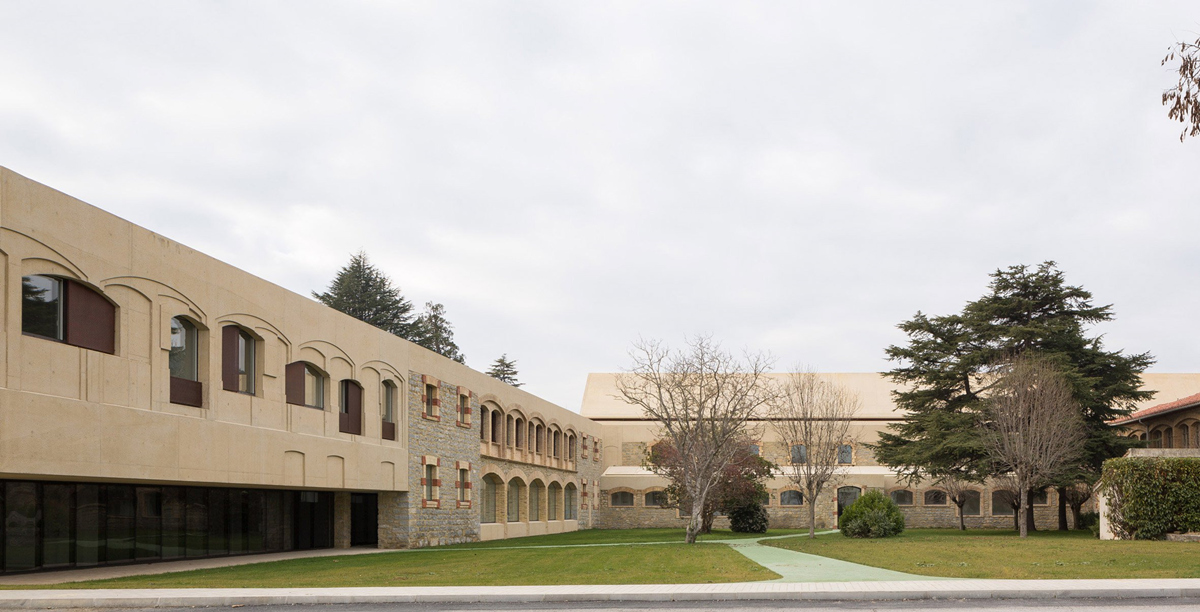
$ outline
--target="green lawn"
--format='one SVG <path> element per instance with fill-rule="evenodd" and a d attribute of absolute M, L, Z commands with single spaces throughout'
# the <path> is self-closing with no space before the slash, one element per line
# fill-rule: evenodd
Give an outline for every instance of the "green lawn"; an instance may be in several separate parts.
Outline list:
<path fill-rule="evenodd" d="M 780 577 L 722 544 L 647 544 L 651 542 L 682 541 L 682 530 L 657 529 L 653 530 L 597 530 L 397 552 L 300 559 L 243 565 L 225 568 L 83 582 L 34 588 L 148 588 L 422 586 L 599 584 L 702 583 L 761 581 Z M 598 543 L 629 543 L 625 546 L 606 546 L 586 548 L 524 548 L 500 550 L 496 547 L 526 546 L 541 547 L 569 544 L 594 544 Z M 741 535 L 715 531 L 709 540 Z"/>
<path fill-rule="evenodd" d="M 833 534 L 810 540 L 806 537 L 768 541 L 763 544 L 909 573 L 933 576 L 967 578 L 1040 579 L 1091 578 L 1200 578 L 1200 544 L 1158 541 L 1100 541 L 1085 531 L 1038 531 L 1023 541 L 1012 531 L 911 529 L 896 537 L 880 539 L 855 539 Z"/>

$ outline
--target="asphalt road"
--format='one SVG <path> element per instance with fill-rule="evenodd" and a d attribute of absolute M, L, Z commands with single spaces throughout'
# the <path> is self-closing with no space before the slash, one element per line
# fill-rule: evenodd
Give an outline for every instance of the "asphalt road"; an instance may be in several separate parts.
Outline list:
<path fill-rule="evenodd" d="M 1098 610 L 1102 612 L 1169 612 L 1200 611 L 1200 598 L 1179 599 L 1097 600 L 1086 599 L 1064 600 L 996 600 L 900 601 L 867 602 L 861 601 L 827 602 L 766 601 L 742 602 L 648 602 L 641 604 L 626 602 L 603 602 L 556 604 L 363 604 L 244 606 L 236 608 L 237 612 L 418 612 L 476 612 L 499 611 L 577 612 L 581 610 L 593 610 L 609 612 L 638 612 L 648 609 L 670 610 L 674 612 L 760 612 L 774 610 L 813 612 L 839 612 L 848 610 L 862 612 L 918 611 L 959 612 L 975 611 L 1016 612 L 1084 612 Z M 147 612 L 213 610 L 231 610 L 229 606 L 208 608 L 168 608 L 96 609 L 92 612 Z"/>

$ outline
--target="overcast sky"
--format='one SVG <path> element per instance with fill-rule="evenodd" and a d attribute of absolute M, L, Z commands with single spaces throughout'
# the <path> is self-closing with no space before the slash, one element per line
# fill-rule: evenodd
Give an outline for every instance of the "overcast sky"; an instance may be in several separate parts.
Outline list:
<path fill-rule="evenodd" d="M 302 294 L 323 288 L 354 251 L 365 250 L 415 303 L 444 302 L 469 366 L 482 370 L 503 351 L 516 359 L 527 390 L 577 411 L 587 373 L 626 367 L 629 344 L 640 335 L 680 343 L 686 334 L 708 331 L 730 348 L 768 349 L 783 368 L 804 363 L 829 372 L 886 370 L 883 348 L 904 339 L 894 326 L 917 311 L 950 314 L 984 293 L 991 270 L 1056 259 L 1071 281 L 1115 306 L 1116 320 L 1100 328 L 1110 348 L 1153 352 L 1161 372 L 1200 370 L 1200 139 L 1179 143 L 1180 124 L 1168 120 L 1159 95 L 1176 81 L 1160 61 L 1172 41 L 1197 38 L 1200 14 L 1196 1 L 972 3 L 631 2 L 61 2 L 0 0 L 0 164 Z"/>

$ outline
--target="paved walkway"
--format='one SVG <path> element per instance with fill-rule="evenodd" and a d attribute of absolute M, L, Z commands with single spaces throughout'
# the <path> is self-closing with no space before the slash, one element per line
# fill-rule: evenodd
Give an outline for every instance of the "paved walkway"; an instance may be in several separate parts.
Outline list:
<path fill-rule="evenodd" d="M 710 540 L 709 542 L 726 544 L 752 561 L 773 571 L 782 577 L 771 582 L 799 583 L 804 582 L 896 581 L 918 581 L 951 580 L 910 574 L 853 563 L 761 544 L 761 541 L 796 536 L 790 535 L 759 538 L 748 540 Z M 817 533 L 821 535 L 837 532 L 833 530 Z"/>
<path fill-rule="evenodd" d="M 925 599 L 1061 599 L 1068 598 L 1119 599 L 1200 597 L 1200 579 L 1136 579 L 1132 580 L 989 580 L 791 583 L 771 582 L 720 584 L 660 585 L 591 585 L 479 587 L 415 587 L 292 589 L 235 589 L 47 590 L 0 591 L 0 608 L 60 609 L 122 607 L 163 607 L 363 603 L 540 602 L 626 601 L 635 602 L 739 600 L 868 600 L 875 601 Z"/>

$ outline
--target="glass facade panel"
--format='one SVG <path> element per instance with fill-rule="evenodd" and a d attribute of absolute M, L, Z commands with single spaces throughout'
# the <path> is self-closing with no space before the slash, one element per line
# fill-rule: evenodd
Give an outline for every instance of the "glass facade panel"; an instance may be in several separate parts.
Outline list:
<path fill-rule="evenodd" d="M 161 557 L 165 559 L 184 558 L 186 550 L 186 512 L 187 508 L 186 491 L 183 487 L 164 487 L 162 491 L 161 514 L 162 518 L 161 545 Z"/>
<path fill-rule="evenodd" d="M 198 382 L 198 330 L 190 321 L 180 317 L 171 318 L 171 347 L 169 355 L 170 376 Z"/>
<path fill-rule="evenodd" d="M 46 484 L 43 488 L 42 566 L 46 568 L 70 566 L 72 560 L 72 511 L 75 486 L 68 484 Z"/>
<path fill-rule="evenodd" d="M 75 486 L 76 490 L 75 505 L 75 521 L 76 525 L 74 546 L 75 552 L 75 566 L 80 567 L 95 565 L 104 562 L 103 554 L 104 544 L 103 526 L 105 522 L 105 512 L 100 485 L 80 484 Z"/>
<path fill-rule="evenodd" d="M 36 483 L 26 482 L 8 482 L 5 487 L 4 500 L 4 533 L 5 537 L 4 558 L 6 571 L 18 571 L 32 569 L 37 566 L 37 534 L 38 512 L 37 487 Z"/>
<path fill-rule="evenodd" d="M 137 503 L 136 538 L 136 559 L 141 560 L 149 560 L 161 557 L 162 501 L 162 493 L 159 487 L 137 487 L 136 491 Z"/>
<path fill-rule="evenodd" d="M 106 500 L 106 563 L 116 563 L 134 560 L 136 509 L 136 504 L 134 487 L 125 485 L 104 485 Z"/>
<path fill-rule="evenodd" d="M 22 277 L 22 332 L 62 341 L 64 337 L 62 280 L 56 278 L 36 275 Z"/>
<path fill-rule="evenodd" d="M 239 392 L 255 394 L 255 339 L 244 331 L 239 331 L 238 342 L 238 360 Z"/>
<path fill-rule="evenodd" d="M 307 524 L 301 525 L 294 519 L 292 499 L 296 492 L 192 487 L 153 487 L 116 484 L 101 485 L 46 482 L 0 481 L 0 508 L 5 513 L 0 534 L 0 571 L 11 572 L 48 568 L 83 567 L 115 563 L 291 550 L 303 533 L 306 548 L 332 546 L 332 494 L 312 492 Z"/>
<path fill-rule="evenodd" d="M 305 364 L 305 404 L 311 407 L 324 409 L 324 376 L 312 366 Z"/>
<path fill-rule="evenodd" d="M 228 513 L 228 490 L 218 488 L 208 489 L 208 555 L 223 555 L 228 554 L 229 548 L 227 535 L 228 531 L 227 526 L 229 518 Z"/>
<path fill-rule="evenodd" d="M 208 505 L 207 490 L 202 488 L 187 488 L 186 493 L 186 514 L 185 521 L 186 529 L 185 544 L 187 557 L 203 557 L 208 555 L 207 535 L 208 531 Z"/>

